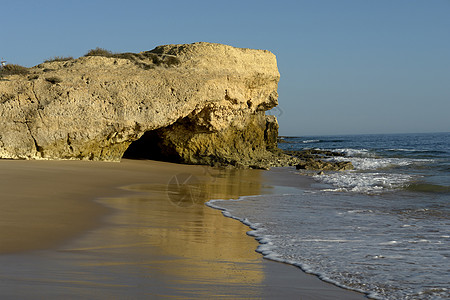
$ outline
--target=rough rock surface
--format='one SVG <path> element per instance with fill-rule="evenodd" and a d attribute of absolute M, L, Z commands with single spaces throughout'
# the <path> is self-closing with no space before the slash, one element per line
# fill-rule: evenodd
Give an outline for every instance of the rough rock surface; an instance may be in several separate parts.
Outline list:
<path fill-rule="evenodd" d="M 343 171 L 355 169 L 353 165 L 350 161 L 333 161 L 332 158 L 338 156 L 346 156 L 343 153 L 324 150 L 312 149 L 307 150 L 297 151 L 284 151 L 285 154 L 290 155 L 298 159 L 296 166 L 296 170 L 310 170 L 333 171 Z"/>
<path fill-rule="evenodd" d="M 29 74 L 9 75 L 0 77 L 0 158 L 27 159 L 79 159 L 116 161 L 121 159 L 128 148 L 126 155 L 147 158 L 157 157 L 185 163 L 212 164 L 218 163 L 262 167 L 269 165 L 292 164 L 292 158 L 267 151 L 275 149 L 278 125 L 273 117 L 265 116 L 263 112 L 277 106 L 277 88 L 279 77 L 275 56 L 268 51 L 236 48 L 220 44 L 194 43 L 195 44 L 161 46 L 150 51 L 116 57 L 89 56 L 67 61 L 57 61 L 44 63 L 30 69 Z"/>
<path fill-rule="evenodd" d="M 311 170 L 332 171 L 342 171 L 351 170 L 354 168 L 351 162 L 335 162 L 325 161 L 317 159 L 307 159 L 309 160 L 302 161 L 296 165 L 296 169 L 299 170 Z"/>

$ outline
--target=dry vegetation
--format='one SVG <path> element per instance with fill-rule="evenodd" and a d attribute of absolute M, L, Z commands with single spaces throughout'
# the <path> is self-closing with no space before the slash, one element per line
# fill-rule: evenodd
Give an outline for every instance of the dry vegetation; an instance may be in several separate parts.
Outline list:
<path fill-rule="evenodd" d="M 154 53 L 148 51 L 139 53 L 133 53 L 129 52 L 123 53 L 114 53 L 108 50 L 98 47 L 90 50 L 83 56 L 97 56 L 127 59 L 131 61 L 140 67 L 146 69 L 150 69 L 156 66 L 167 66 L 165 67 L 173 66 L 179 64 L 179 60 L 176 56 L 168 55 L 162 55 Z"/>
<path fill-rule="evenodd" d="M 60 62 L 73 60 L 74 58 L 70 56 L 68 57 L 60 56 L 57 56 L 50 58 L 44 61 L 44 62 L 48 63 L 46 62 Z"/>
<path fill-rule="evenodd" d="M 54 76 L 46 78 L 45 79 L 45 80 L 53 84 L 55 84 L 59 83 L 63 81 L 61 78 Z"/>
<path fill-rule="evenodd" d="M 29 69 L 23 66 L 15 64 L 8 64 L 1 68 L 0 71 L 0 75 L 25 75 L 29 73 Z"/>
<path fill-rule="evenodd" d="M 114 53 L 105 49 L 97 47 L 97 48 L 89 50 L 84 56 L 98 56 L 116 58 L 125 59 L 129 60 L 138 66 L 144 69 L 152 69 L 156 66 L 168 67 L 178 65 L 180 62 L 176 56 L 170 55 L 159 54 L 148 51 L 139 53 L 133 53 L 129 52 L 125 53 Z M 0 69 L 0 77 L 11 75 L 27 75 L 31 72 L 27 67 L 15 64 L 8 64 L 1 68 Z M 54 62 L 64 62 L 74 60 L 73 56 L 55 56 L 44 61 L 45 63 Z M 61 82 L 60 80 L 55 77 L 50 77 L 45 79 L 53 84 Z M 29 76 L 29 80 L 34 80 L 38 78 L 38 74 Z M 44 69 L 44 72 L 49 71 L 54 71 L 51 69 Z"/>

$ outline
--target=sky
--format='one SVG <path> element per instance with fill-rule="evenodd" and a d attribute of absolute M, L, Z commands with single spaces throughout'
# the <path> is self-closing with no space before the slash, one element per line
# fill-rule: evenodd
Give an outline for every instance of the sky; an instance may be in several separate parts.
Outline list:
<path fill-rule="evenodd" d="M 277 63 L 281 76 L 278 89 L 280 105 L 269 113 L 277 116 L 280 126 L 279 134 L 294 136 L 395 133 L 450 132 L 450 0 L 271 0 L 185 1 L 83 0 L 74 1 L 32 0 L 1 1 L 0 8 L 0 57 L 12 63 L 31 67 L 55 56 L 82 56 L 90 49 L 100 47 L 116 52 L 138 52 L 152 49 L 158 45 L 200 42 L 216 42 L 238 47 L 271 50 L 277 57 Z"/>

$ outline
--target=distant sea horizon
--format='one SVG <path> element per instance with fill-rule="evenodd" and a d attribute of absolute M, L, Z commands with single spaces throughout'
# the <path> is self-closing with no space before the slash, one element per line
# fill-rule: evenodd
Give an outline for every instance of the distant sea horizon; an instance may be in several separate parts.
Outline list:
<path fill-rule="evenodd" d="M 304 134 L 279 134 L 279 137 L 313 137 L 317 136 L 317 137 L 321 136 L 321 137 L 342 136 L 351 136 L 372 135 L 400 135 L 421 134 L 441 134 L 450 133 L 450 131 L 426 131 L 422 132 L 403 132 L 381 133 L 335 133 L 327 134 L 329 133 L 309 134 L 310 133 Z"/>

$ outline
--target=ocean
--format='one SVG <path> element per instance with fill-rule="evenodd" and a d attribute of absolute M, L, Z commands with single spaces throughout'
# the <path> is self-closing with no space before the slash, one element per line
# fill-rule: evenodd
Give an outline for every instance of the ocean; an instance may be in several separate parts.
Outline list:
<path fill-rule="evenodd" d="M 251 228 L 248 233 L 260 242 L 257 251 L 269 259 L 295 265 L 309 273 L 315 274 L 323 280 L 345 288 L 362 292 L 375 299 L 450 299 L 450 133 L 430 133 L 423 134 L 359 135 L 303 137 L 283 137 L 279 147 L 285 150 L 319 149 L 340 152 L 346 154 L 329 159 L 351 161 L 356 169 L 342 172 L 327 172 L 323 175 L 309 174 L 315 181 L 309 188 L 279 188 L 272 194 L 242 197 L 236 200 L 212 200 L 206 205 L 221 210 L 225 216 L 239 220 Z M 299 173 L 298 176 L 306 176 L 291 168 L 287 172 Z"/>

